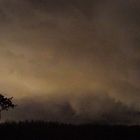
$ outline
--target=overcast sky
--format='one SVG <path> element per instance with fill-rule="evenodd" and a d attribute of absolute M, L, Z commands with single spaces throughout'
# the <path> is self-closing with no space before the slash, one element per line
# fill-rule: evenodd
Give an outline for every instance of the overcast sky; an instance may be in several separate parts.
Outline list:
<path fill-rule="evenodd" d="M 104 121 L 110 123 L 140 123 L 140 36 L 140 4 L 139 0 L 56 0 L 0 0 L 0 91 L 8 96 L 13 96 L 18 106 L 15 110 L 5 114 L 3 119 L 18 120 L 30 119 L 56 121 L 78 123 L 98 121 L 100 122 Z"/>

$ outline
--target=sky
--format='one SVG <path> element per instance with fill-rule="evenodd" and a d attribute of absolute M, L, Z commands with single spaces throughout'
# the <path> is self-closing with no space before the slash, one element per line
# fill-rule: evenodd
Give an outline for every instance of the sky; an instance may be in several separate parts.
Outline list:
<path fill-rule="evenodd" d="M 67 123 L 87 123 L 98 122 L 134 124 L 140 124 L 140 49 L 140 21 L 139 17 L 140 9 L 140 4 L 139 0 L 78 0 L 0 0 L 0 92 L 6 96 L 14 96 L 14 102 L 19 105 L 15 109 L 8 112 L 4 112 L 3 120 L 36 120 L 55 121 Z"/>

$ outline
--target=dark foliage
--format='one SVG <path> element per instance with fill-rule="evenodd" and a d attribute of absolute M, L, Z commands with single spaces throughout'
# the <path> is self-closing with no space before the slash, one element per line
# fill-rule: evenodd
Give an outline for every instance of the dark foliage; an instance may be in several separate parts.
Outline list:
<path fill-rule="evenodd" d="M 12 98 L 14 97 L 9 98 L 5 97 L 1 94 L 0 95 L 0 111 L 7 110 L 10 108 L 14 108 L 15 106 L 12 102 Z"/>
<path fill-rule="evenodd" d="M 0 125 L 0 138 L 3 140 L 79 140 L 83 139 L 88 140 L 127 140 L 131 139 L 132 140 L 139 140 L 140 138 L 140 127 L 138 126 L 125 126 L 117 125 L 119 126 L 103 125 L 68 125 L 56 123 L 35 122 L 30 122 L 26 121 L 28 122 L 10 123 L 4 123 Z"/>
<path fill-rule="evenodd" d="M 13 104 L 12 100 L 13 98 L 14 97 L 8 98 L 6 97 L 1 94 L 0 95 L 0 121 L 1 119 L 1 115 L 2 111 L 6 110 L 7 112 L 11 107 L 12 109 L 17 105 Z"/>

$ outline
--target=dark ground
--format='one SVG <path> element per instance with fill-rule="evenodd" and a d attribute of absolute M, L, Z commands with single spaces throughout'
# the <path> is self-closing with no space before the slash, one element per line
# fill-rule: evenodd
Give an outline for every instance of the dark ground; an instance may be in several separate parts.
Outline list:
<path fill-rule="evenodd" d="M 74 126 L 76 125 L 68 125 L 56 123 L 35 122 L 34 122 L 22 122 L 18 123 L 5 123 L 0 125 L 0 140 L 79 140 L 83 139 L 88 140 L 125 140 L 129 139 L 134 140 L 140 140 L 140 126 L 126 126 L 116 125 L 118 126 L 104 125 L 80 125 Z"/>

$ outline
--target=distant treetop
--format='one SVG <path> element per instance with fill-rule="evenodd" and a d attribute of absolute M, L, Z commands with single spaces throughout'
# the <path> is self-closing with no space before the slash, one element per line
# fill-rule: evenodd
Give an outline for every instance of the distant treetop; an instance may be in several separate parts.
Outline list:
<path fill-rule="evenodd" d="M 12 101 L 13 97 L 8 98 L 1 94 L 0 95 L 0 120 L 1 118 L 1 112 L 5 110 L 8 111 L 11 107 L 12 109 L 16 106 Z"/>

